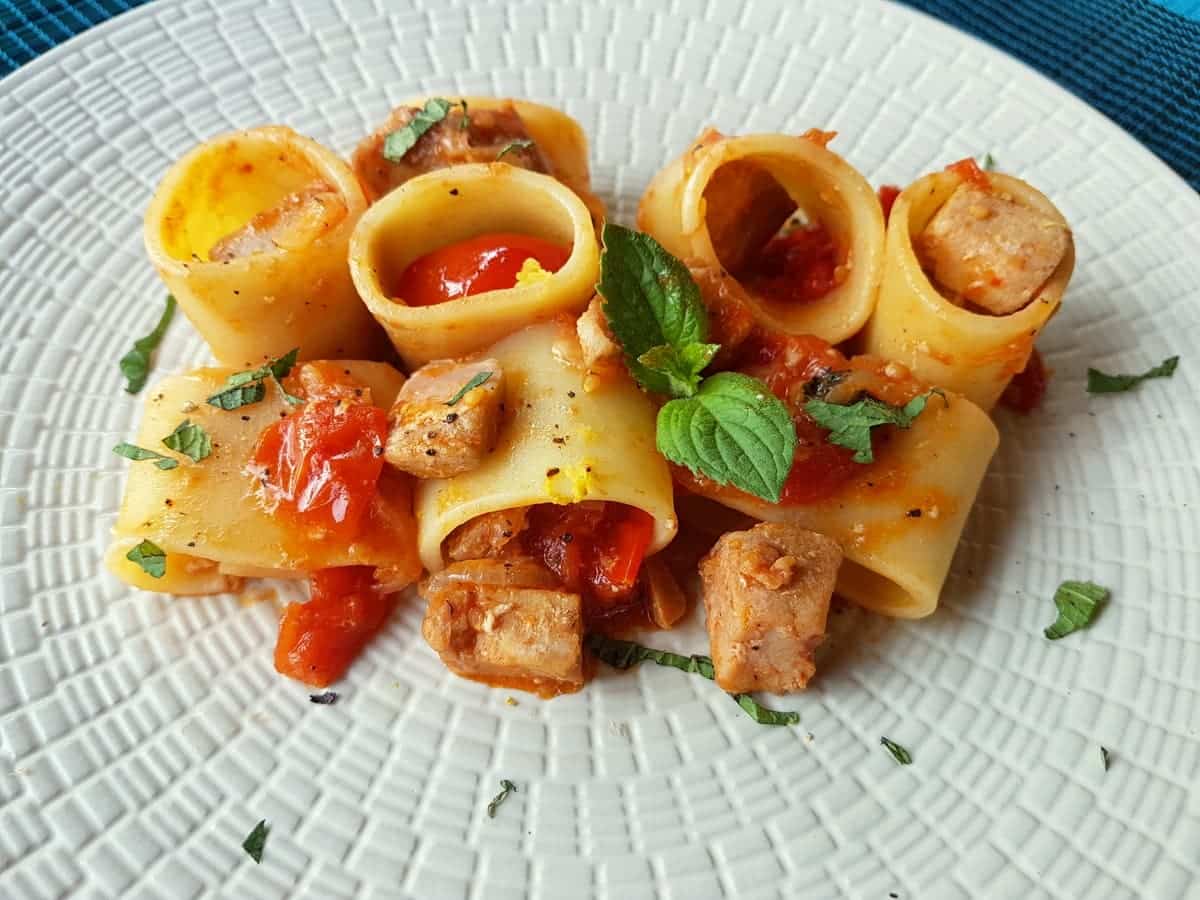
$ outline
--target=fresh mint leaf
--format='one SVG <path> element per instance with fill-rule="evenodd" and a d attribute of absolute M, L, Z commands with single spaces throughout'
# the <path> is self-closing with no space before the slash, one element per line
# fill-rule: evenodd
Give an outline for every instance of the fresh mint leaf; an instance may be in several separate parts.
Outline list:
<path fill-rule="evenodd" d="M 668 383 L 670 395 L 674 397 L 690 397 L 695 394 L 701 380 L 700 374 L 707 366 L 720 348 L 720 344 L 689 343 L 679 347 L 665 344 L 652 348 L 639 356 L 637 362 L 648 370 L 664 376 Z"/>
<path fill-rule="evenodd" d="M 896 761 L 902 765 L 909 765 L 913 762 L 912 757 L 907 749 L 885 736 L 880 739 L 882 744 L 891 754 Z"/>
<path fill-rule="evenodd" d="M 471 391 L 487 382 L 493 375 L 494 371 L 482 371 L 477 373 L 444 404 L 448 406 L 454 406 L 461 401 L 464 396 Z"/>
<path fill-rule="evenodd" d="M 587 637 L 587 646 L 599 660 L 617 669 L 626 670 L 642 662 L 653 662 L 661 666 L 671 667 L 715 681 L 714 665 L 710 657 L 702 655 L 683 655 L 593 633 Z M 799 713 L 773 710 L 761 705 L 748 694 L 728 694 L 756 723 L 768 725 L 796 725 L 800 720 Z"/>
<path fill-rule="evenodd" d="M 119 363 L 120 372 L 127 380 L 126 391 L 131 394 L 137 394 L 146 384 L 153 351 L 158 347 L 173 317 L 178 302 L 169 294 L 166 299 L 165 308 L 153 330 L 147 335 L 135 341 L 132 350 L 122 357 Z"/>
<path fill-rule="evenodd" d="M 212 445 L 210 437 L 202 426 L 193 423 L 185 419 L 173 432 L 163 439 L 163 444 L 170 449 L 183 453 L 195 462 L 199 462 L 209 456 L 212 451 Z"/>
<path fill-rule="evenodd" d="M 1095 394 L 1124 392 L 1131 389 L 1147 379 L 1173 376 L 1179 361 L 1179 356 L 1171 356 L 1156 366 L 1140 374 L 1123 374 L 1111 375 L 1092 368 L 1087 370 L 1087 392 Z"/>
<path fill-rule="evenodd" d="M 1090 582 L 1068 580 L 1059 585 L 1054 596 L 1054 602 L 1058 611 L 1058 616 L 1055 622 L 1044 630 L 1045 637 L 1051 640 L 1056 640 L 1088 626 L 1110 595 L 1108 589 Z"/>
<path fill-rule="evenodd" d="M 529 148 L 534 146 L 534 141 L 527 139 L 516 139 L 505 145 L 496 155 L 495 160 L 499 161 L 508 153 Z"/>
<path fill-rule="evenodd" d="M 443 98 L 430 98 L 425 103 L 422 109 L 416 112 L 408 123 L 386 136 L 382 154 L 387 161 L 395 163 L 399 162 L 424 134 L 445 118 L 453 104 Z"/>
<path fill-rule="evenodd" d="M 638 362 L 639 357 L 658 346 L 667 345 L 678 348 L 707 341 L 708 315 L 699 290 L 686 267 L 650 236 L 618 225 L 606 223 L 603 230 L 603 251 L 601 257 L 601 277 L 596 289 L 604 299 L 603 309 L 612 332 L 622 346 L 631 372 L 637 380 L 652 391 L 669 394 L 669 380 Z"/>
<path fill-rule="evenodd" d="M 160 547 L 148 540 L 143 540 L 126 553 L 126 559 L 140 566 L 145 573 L 154 578 L 160 578 L 164 576 L 166 568 L 166 554 Z"/>
<path fill-rule="evenodd" d="M 243 841 L 242 848 L 257 864 L 261 863 L 265 843 L 270 830 L 264 819 L 260 821 Z"/>
<path fill-rule="evenodd" d="M 122 442 L 113 447 L 113 452 L 122 457 L 135 461 L 153 461 L 156 467 L 164 471 L 176 468 L 179 464 L 177 459 L 125 442 Z"/>
<path fill-rule="evenodd" d="M 487 807 L 487 813 L 490 818 L 494 818 L 500 805 L 506 800 L 509 794 L 518 790 L 514 783 L 506 779 L 502 779 L 500 783 L 501 787 L 501 791 L 490 801 Z"/>
<path fill-rule="evenodd" d="M 932 391 L 914 398 L 902 407 L 895 407 L 869 396 L 850 404 L 836 404 L 816 397 L 806 402 L 804 408 L 810 417 L 820 426 L 829 430 L 828 442 L 856 451 L 853 461 L 864 464 L 871 463 L 874 459 L 871 436 L 873 428 L 883 425 L 893 425 L 907 430 L 926 406 L 931 394 L 940 392 Z"/>
<path fill-rule="evenodd" d="M 274 381 L 284 399 L 292 405 L 302 403 L 301 399 L 287 393 L 282 384 L 282 379 L 287 376 L 295 365 L 298 358 L 299 348 L 294 348 L 286 354 L 256 369 L 237 372 L 230 375 L 221 391 L 207 398 L 209 404 L 228 411 L 261 401 L 265 395 L 265 382 L 268 378 Z"/>
<path fill-rule="evenodd" d="M 795 428 L 788 410 L 761 381 L 740 373 L 721 372 L 704 380 L 693 398 L 671 400 L 661 408 L 658 415 L 657 446 L 664 457 L 720 484 L 729 484 L 770 502 L 777 502 L 792 465 L 796 446 Z"/>

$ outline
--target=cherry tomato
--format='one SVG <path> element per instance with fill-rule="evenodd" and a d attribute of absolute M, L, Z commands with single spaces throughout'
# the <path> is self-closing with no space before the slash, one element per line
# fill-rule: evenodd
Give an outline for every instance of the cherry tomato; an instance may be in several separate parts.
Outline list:
<path fill-rule="evenodd" d="M 560 578 L 569 589 L 582 592 L 590 603 L 591 611 L 627 599 L 634 593 L 641 564 L 653 536 L 653 518 L 640 509 L 616 503 L 583 503 L 570 505 L 541 504 L 530 508 L 527 528 L 522 537 L 526 551 L 538 558 Z"/>
<path fill-rule="evenodd" d="M 818 224 L 810 228 L 798 228 L 786 234 L 774 238 L 764 246 L 746 272 L 739 276 L 748 289 L 771 300 L 780 302 L 801 303 L 817 300 L 827 295 L 836 285 L 835 273 L 839 263 L 837 247 L 824 225 Z"/>
<path fill-rule="evenodd" d="M 278 672 L 312 686 L 323 687 L 339 679 L 365 646 L 385 624 L 395 605 L 395 595 L 385 595 L 375 588 L 373 567 L 350 566 L 315 571 L 310 577 L 312 592 L 309 602 L 288 604 L 281 620 L 275 652 L 275 666 Z"/>
<path fill-rule="evenodd" d="M 303 525 L 321 527 L 331 532 L 330 539 L 353 539 L 373 499 L 383 465 L 382 453 L 387 431 L 387 413 L 377 407 L 332 400 L 319 400 L 305 403 L 299 411 L 270 425 L 260 436 L 253 455 L 267 501 L 277 510 Z"/>
<path fill-rule="evenodd" d="M 893 185 L 882 185 L 878 190 L 878 195 L 882 210 L 885 222 L 890 218 L 890 214 L 895 201 L 901 192 L 900 187 Z"/>
<path fill-rule="evenodd" d="M 1048 387 L 1049 373 L 1038 350 L 1034 348 L 1023 370 L 1015 376 L 1002 394 L 1000 402 L 1005 406 L 1023 414 L 1029 414 L 1041 405 Z"/>
<path fill-rule="evenodd" d="M 946 166 L 946 170 L 957 175 L 965 182 L 985 191 L 991 190 L 991 183 L 987 173 L 982 170 L 973 158 L 968 157 Z"/>
<path fill-rule="evenodd" d="M 489 233 L 440 248 L 412 262 L 402 274 L 394 294 L 410 306 L 427 306 L 481 293 L 512 288 L 517 282 L 517 275 L 526 260 L 533 257 L 546 272 L 556 272 L 565 264 L 570 255 L 570 249 L 540 238 L 518 233 Z"/>

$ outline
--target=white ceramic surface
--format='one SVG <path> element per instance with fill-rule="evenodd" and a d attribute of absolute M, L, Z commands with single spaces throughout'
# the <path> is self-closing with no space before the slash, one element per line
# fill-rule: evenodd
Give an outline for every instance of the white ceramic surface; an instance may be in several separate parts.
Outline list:
<path fill-rule="evenodd" d="M 0 897 L 94 897 L 737 898 L 1184 897 L 1200 872 L 1200 527 L 1200 405 L 1200 198 L 1112 123 L 999 53 L 902 8 L 871 2 L 453 2 L 188 0 L 156 3 L 83 34 L 0 83 L 0 858 Z M 838 129 L 837 148 L 876 182 L 903 182 L 954 159 L 986 152 L 1053 198 L 1075 226 L 1080 260 L 1066 305 L 1041 342 L 1055 375 L 1046 408 L 1027 420 L 1001 413 L 1003 437 L 935 617 L 907 624 L 851 613 L 839 617 L 815 687 L 792 703 L 804 716 L 799 728 L 757 727 L 708 682 L 660 667 L 603 676 L 578 695 L 543 704 L 452 678 L 421 641 L 413 602 L 349 674 L 338 706 L 317 706 L 271 668 L 275 610 L 222 598 L 178 600 L 127 590 L 101 572 L 101 558 L 127 466 L 108 449 L 132 432 L 140 403 L 124 394 L 115 362 L 158 316 L 163 291 L 141 250 L 140 214 L 164 169 L 197 141 L 229 128 L 281 121 L 347 152 L 402 96 L 418 92 L 520 95 L 564 106 L 591 135 L 595 185 L 626 222 L 647 179 L 708 122 L 730 131 Z M 1042 637 L 1057 582 L 1075 576 L 1112 586 L 1112 604 L 1091 630 L 1051 644 Z M 1174 352 L 1184 356 L 1178 375 L 1130 394 L 1089 399 L 1083 388 L 1086 366 L 1137 371 Z M 202 343 L 180 316 L 157 359 L 156 375 L 204 361 Z M 249 861 L 239 843 L 261 817 L 273 824 L 262 866 Z M 493 820 L 484 812 L 502 777 L 520 786 Z M 884 733 L 911 749 L 915 764 L 900 768 L 878 743 Z M 701 649 L 696 626 L 671 640 Z"/>

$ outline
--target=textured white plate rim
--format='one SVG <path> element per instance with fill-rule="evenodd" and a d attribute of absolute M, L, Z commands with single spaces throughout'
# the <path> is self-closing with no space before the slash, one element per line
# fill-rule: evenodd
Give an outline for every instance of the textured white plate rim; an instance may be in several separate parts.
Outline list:
<path fill-rule="evenodd" d="M 589 863 L 594 866 L 592 889 L 607 896 L 634 895 L 634 887 L 629 887 L 628 892 L 619 877 L 620 866 L 637 864 L 629 860 L 634 855 L 655 856 L 647 850 L 646 842 L 637 842 L 630 838 L 629 856 L 615 855 L 606 860 L 607 853 L 603 851 L 605 798 L 591 796 L 594 787 L 584 784 L 585 778 L 568 799 L 562 797 L 563 784 L 562 770 L 559 770 L 558 781 L 547 779 L 548 784 L 529 788 L 533 791 L 515 798 L 515 802 L 505 807 L 505 821 L 497 821 L 491 830 L 485 829 L 478 810 L 495 791 L 491 781 L 479 785 L 469 799 L 474 811 L 469 827 L 464 829 L 461 847 L 439 835 L 432 840 L 432 846 L 416 848 L 412 871 L 407 871 L 402 885 L 412 895 L 421 896 L 441 895 L 438 887 L 449 876 L 444 869 L 440 875 L 437 867 L 438 854 L 448 850 L 452 856 L 456 851 L 466 850 L 472 866 L 472 873 L 484 887 L 498 882 L 515 889 L 518 886 L 533 890 L 538 896 L 553 896 L 557 885 L 560 895 L 573 892 L 577 875 L 583 874 L 569 864 L 581 860 L 555 860 L 553 847 L 546 847 L 544 851 L 538 841 L 563 823 L 536 817 L 540 808 L 553 809 L 566 803 L 574 803 L 573 807 L 588 815 Z M 656 856 L 654 866 L 643 860 L 645 866 L 641 881 L 653 884 L 654 893 L 646 896 L 677 896 L 678 890 L 688 890 L 684 876 L 707 867 L 719 872 L 721 878 L 718 888 L 725 894 L 756 893 L 756 888 L 770 883 L 769 866 L 760 866 L 763 877 L 745 876 L 738 872 L 756 870 L 752 860 L 757 859 L 755 853 L 762 851 L 763 840 L 777 850 L 782 861 L 786 857 L 792 861 L 785 866 L 786 871 L 778 877 L 786 875 L 793 882 L 805 870 L 789 856 L 787 848 L 778 847 L 788 830 L 780 830 L 782 824 L 792 823 L 798 829 L 815 826 L 819 831 L 824 823 L 800 821 L 803 809 L 793 809 L 778 817 L 764 829 L 762 840 L 751 840 L 755 836 L 742 831 L 735 833 L 724 844 L 707 842 L 697 849 L 698 857 L 689 857 L 677 848 L 670 848 Z M 332 895 L 343 893 L 341 888 L 329 888 L 329 884 L 337 884 L 336 881 L 319 881 L 325 876 L 312 870 L 324 870 L 329 865 L 329 859 L 319 854 L 316 858 L 298 857 L 305 861 L 301 866 L 302 875 L 288 876 L 288 870 L 295 870 L 296 860 L 302 848 L 295 840 L 290 840 L 286 829 L 278 827 L 269 845 L 271 865 L 258 870 L 251 868 L 247 873 L 247 861 L 228 846 L 230 838 L 248 817 L 248 825 L 257 820 L 258 812 L 270 800 L 270 794 L 265 795 L 258 788 L 253 792 L 253 799 L 248 799 L 235 810 L 236 816 L 231 816 L 228 808 L 220 810 L 220 828 L 211 827 L 201 842 L 194 842 L 187 848 L 201 859 L 210 859 L 217 877 L 230 876 L 228 881 L 224 881 L 224 889 L 253 889 L 253 892 L 281 893 L 281 882 L 271 880 L 281 876 L 285 887 L 290 882 L 301 893 L 318 892 L 320 889 Z M 1098 124 L 1097 132 L 1103 132 L 1104 147 L 1110 142 L 1120 151 L 1121 156 L 1133 157 L 1137 165 L 1151 171 L 1161 188 L 1163 181 L 1169 182 L 1173 200 L 1181 200 L 1185 207 L 1188 223 L 1185 227 L 1193 227 L 1200 221 L 1200 206 L 1197 195 L 1173 172 L 1119 127 L 1034 71 L 983 43 L 905 7 L 887 5 L 888 11 L 898 18 L 919 21 L 919 31 L 933 31 L 958 48 L 965 48 L 992 65 L 996 65 L 1006 76 L 1024 75 L 1029 89 L 1069 110 L 1089 124 Z M 957 810 L 944 808 L 947 797 L 929 796 L 932 786 L 942 783 L 927 771 L 910 773 L 899 770 L 893 771 L 889 769 L 872 769 L 871 779 L 858 784 L 860 791 L 842 792 L 840 795 L 848 805 L 847 821 L 867 823 L 874 817 L 882 815 L 882 811 L 895 800 L 903 799 L 901 787 L 913 781 L 916 775 L 917 797 L 928 803 L 929 809 L 923 813 L 918 808 L 916 821 L 928 829 L 942 817 L 951 822 Z M 1062 832 L 1055 832 L 1062 825 L 1030 820 L 1010 822 L 1008 841 L 1020 841 L 1012 834 L 1021 835 L 1022 829 L 1027 836 L 1036 832 L 1038 840 L 1032 842 L 1032 859 L 1021 855 L 1019 844 L 1015 842 L 1006 848 L 1008 858 L 997 860 L 985 854 L 968 857 L 965 851 L 959 855 L 968 859 L 968 864 L 978 864 L 985 874 L 979 876 L 994 887 L 994 893 L 988 895 L 1014 895 L 1003 888 L 1013 883 L 1012 878 L 1024 877 L 1029 882 L 1037 884 L 1039 873 L 1052 869 L 1052 859 L 1037 863 L 1055 852 L 1055 840 L 1063 840 Z M 40 77 L 48 70 L 64 61 L 76 50 L 83 49 L 91 41 L 107 41 L 118 49 L 120 45 L 120 35 L 113 32 L 170 8 L 187 8 L 188 6 L 203 6 L 186 1 L 158 2 L 123 14 L 63 44 L 36 62 L 7 78 L 0 84 L 6 95 L 8 91 L 16 91 L 29 80 Z M 871 850 L 876 858 L 888 860 L 882 874 L 894 878 L 895 888 L 909 880 L 901 859 L 896 858 L 895 851 L 908 845 L 910 834 L 904 828 L 883 835 L 876 835 Z M 863 863 L 863 859 L 848 858 L 842 863 L 832 847 L 832 868 L 834 872 L 842 871 L 839 879 L 839 892 L 860 896 L 880 896 L 876 889 L 882 885 L 874 876 L 860 876 L 850 873 Z M 536 830 L 538 837 L 524 839 L 511 849 L 522 851 L 528 862 L 520 862 L 523 867 L 519 876 L 504 867 L 504 841 L 509 839 L 500 835 L 500 829 L 510 827 L 512 816 L 520 816 L 521 828 L 528 826 L 532 836 Z M 654 802 L 641 796 L 640 792 L 618 790 L 617 820 L 627 816 L 636 821 L 638 817 L 647 817 L 647 811 L 638 811 L 637 803 Z M 780 734 L 755 734 L 746 743 L 760 758 L 784 751 L 789 745 L 783 743 Z M 679 799 L 682 796 L 686 799 L 686 791 L 690 790 L 686 780 L 664 778 L 664 809 L 677 810 L 691 810 Z M 727 792 L 755 792 L 756 786 L 738 780 L 738 774 L 715 765 L 712 769 L 712 778 L 722 782 L 718 791 Z M 1109 797 L 1110 809 L 1115 803 L 1119 809 L 1132 803 L 1128 800 L 1129 791 L 1138 792 L 1145 782 L 1138 780 L 1141 772 L 1123 775 L 1120 769 L 1112 775 L 1109 785 L 1123 784 L 1127 799 Z M 672 697 L 679 696 L 679 679 L 669 680 L 660 676 L 670 676 L 671 673 L 655 673 L 655 689 L 659 691 L 654 698 L 658 708 L 671 707 Z M 802 791 L 811 773 L 806 774 L 803 769 L 791 768 L 787 761 L 772 764 L 781 768 L 773 769 L 773 777 L 767 786 L 778 790 L 791 774 Z M 1183 827 L 1193 829 L 1183 835 L 1195 835 L 1195 801 L 1175 810 L 1176 821 Z M 966 748 L 975 747 L 977 755 L 990 758 L 995 751 L 996 758 L 1002 758 L 1003 733 L 995 736 L 995 746 L 989 745 L 989 751 L 983 752 L 973 740 L 968 740 Z M 554 726 L 563 723 L 570 727 L 573 716 L 578 717 L 566 703 L 555 707 Z M 1047 887 L 1027 895 L 1064 895 L 1056 892 L 1063 890 L 1071 893 L 1066 876 Z M 1030 774 L 1031 779 L 1043 779 L 1032 786 L 1053 793 L 1058 785 L 1045 771 Z M 1121 866 L 1120 852 L 1114 850 L 1106 856 L 1103 849 L 1095 852 L 1100 854 L 1099 866 L 1114 872 L 1109 866 Z M 463 696 L 473 697 L 469 689 L 453 683 L 444 689 L 450 700 L 462 701 Z M 941 649 L 936 640 L 924 642 L 924 635 L 918 635 L 912 646 L 923 652 L 938 653 Z M 841 738 L 863 739 L 866 735 L 847 728 L 845 736 L 822 732 L 818 743 Z M 1134 833 L 1147 834 L 1146 824 L 1135 815 L 1121 827 L 1132 828 Z M 866 701 L 876 704 L 887 703 L 887 697 L 875 696 L 868 681 L 862 684 Z M 0 869 L 0 895 L 5 894 L 3 876 L 12 860 L 5 860 L 4 845 L 0 842 L 0 863 L 5 863 L 5 869 Z M 126 854 L 126 865 L 131 851 L 129 841 L 137 837 L 124 829 L 120 851 Z M 1132 890 L 1119 876 L 1110 884 L 1110 895 L 1123 895 L 1121 887 Z M 936 748 L 926 744 L 917 750 L 918 765 L 923 757 L 928 760 Z M 444 785 L 436 772 L 430 772 L 432 793 L 437 794 Z M 985 786 L 990 778 L 1000 778 L 993 770 L 977 771 L 978 780 L 982 781 Z M 680 721 L 673 717 L 663 725 L 669 732 L 672 728 L 691 724 L 688 720 Z M 527 724 L 545 731 L 549 720 L 548 715 Z M 368 690 L 373 684 L 361 684 L 354 679 L 354 686 L 362 691 L 362 700 L 368 700 Z M 344 810 L 320 808 L 320 816 L 344 815 Z M 642 781 L 638 782 L 638 788 L 644 786 L 642 782 L 653 782 L 655 773 L 639 773 Z M 1064 649 L 1064 653 L 1076 654 L 1084 645 L 1077 642 Z M 1105 659 L 1105 665 L 1120 666 L 1120 657 L 1115 650 L 1111 660 Z M 948 894 L 946 884 L 941 884 L 941 892 L 929 893 L 936 896 L 956 896 L 952 889 Z M 220 846 L 213 848 L 211 830 L 220 830 Z M 1038 615 L 1044 617 L 1045 611 L 1049 610 L 1048 600 L 1041 598 Z M 457 8 L 446 13 L 446 16 L 467 16 L 468 11 Z M 959 798 L 968 810 L 975 799 L 970 794 Z M 1000 702 L 1017 703 L 1025 699 L 1017 695 L 1004 698 Z M 1147 394 L 1144 402 L 1155 403 L 1162 394 Z M 882 720 L 890 724 L 880 726 L 890 732 L 896 719 L 893 717 Z M 485 708 L 490 712 L 503 704 L 498 699 Z M 838 744 L 831 751 L 827 743 L 821 749 L 836 754 L 842 748 Z M 247 714 L 259 715 L 259 710 L 247 703 Z M 1164 850 L 1164 841 L 1151 836 L 1160 851 Z M 1081 779 L 1085 784 L 1095 784 L 1092 774 Z M 957 759 L 965 768 L 974 764 L 968 757 L 967 760 Z M 1117 745 L 1117 766 L 1121 766 L 1121 746 Z M 694 821 L 689 823 L 689 831 L 702 827 Z M 1165 883 L 1178 884 L 1178 876 L 1171 880 L 1170 873 Z M 701 887 L 691 893 L 696 896 L 706 895 Z M 695 774 L 697 767 L 693 760 L 687 766 Z M 87 788 L 95 793 L 95 780 L 90 781 Z M 691 697 L 691 685 L 685 686 L 686 698 Z M 743 855 L 751 860 L 739 869 Z M 1051 746 L 1057 756 L 1062 754 L 1062 748 Z M 1020 725 L 1020 716 L 1015 716 L 1011 725 Z M 432 866 L 432 880 L 423 880 Z M 961 612 L 970 620 L 974 614 L 970 611 Z M 352 710 L 336 708 L 338 713 L 350 713 Z M 372 793 L 374 804 L 383 799 Z M 235 734 L 238 739 L 246 738 L 245 732 Z M 1030 688 L 1036 688 L 1040 684 L 1035 678 Z M 605 787 L 605 779 L 596 779 L 601 787 Z M 168 873 L 161 869 L 157 872 L 165 878 Z M 857 679 L 857 674 L 847 674 L 851 680 Z M 264 736 L 270 738 L 272 732 L 264 730 Z M 372 727 L 354 722 L 355 727 Z M 406 726 L 413 726 L 413 720 L 406 720 Z M 0 841 L 8 840 L 7 835 L 0 835 Z M 1139 349 L 1138 342 L 1127 346 Z M 122 828 L 129 826 L 127 821 L 121 821 Z M 1115 726 L 1110 725 L 1104 729 L 1111 732 Z M 1176 205 L 1175 214 L 1178 215 L 1182 210 Z M 1153 772 L 1154 769 L 1149 762 L 1145 766 Z M 4 814 L 5 806 L 0 805 L 0 814 Z M 1129 406 L 1114 407 L 1114 409 L 1129 409 Z M 212 685 L 212 691 L 219 689 L 216 683 Z M 1063 787 L 1076 787 L 1074 784 L 1064 784 Z M 877 0 L 868 0 L 868 4 L 876 4 Z M 360 863 L 350 866 L 350 869 L 358 868 Z M 757 801 L 766 804 L 766 797 Z M 923 798 L 922 788 L 928 787 Z M 1001 641 L 1006 637 L 1001 629 Z M 994 670 L 984 670 L 985 676 Z M 1079 685 L 1085 685 L 1080 675 Z M 360 714 L 361 707 L 352 711 Z M 1077 852 L 1079 847 L 1068 847 Z M 1058 807 L 1049 808 L 1058 813 Z M 643 827 L 630 824 L 630 828 Z M 451 889 L 447 896 L 455 895 Z M 602 710 L 607 700 L 601 702 Z M 1134 803 L 1134 813 L 1139 811 Z M 815 747 L 814 754 L 821 754 Z M 996 769 L 1003 774 L 1003 767 Z M 1062 656 L 1062 660 L 1068 660 L 1068 656 Z M 504 774 L 501 766 L 498 774 Z M 296 880 L 288 882 L 289 876 Z M 1076 675 L 1085 670 L 1076 670 Z M 1022 618 L 1022 625 L 1028 623 Z M 1027 816 L 1033 815 L 1021 810 Z M 912 875 L 920 883 L 920 878 Z M 257 878 L 247 882 L 247 878 Z M 0 266 L 0 275 L 2 275 L 2 266 Z M 413 8 L 420 8 L 418 3 Z"/>

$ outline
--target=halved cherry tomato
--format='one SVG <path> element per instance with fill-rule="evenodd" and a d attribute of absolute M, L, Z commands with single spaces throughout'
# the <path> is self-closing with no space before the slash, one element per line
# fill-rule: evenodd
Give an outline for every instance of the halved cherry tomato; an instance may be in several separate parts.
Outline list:
<path fill-rule="evenodd" d="M 878 195 L 882 210 L 883 215 L 885 222 L 890 218 L 890 214 L 895 201 L 901 192 L 900 187 L 893 185 L 881 185 L 878 190 Z"/>
<path fill-rule="evenodd" d="M 383 465 L 383 448 L 387 432 L 387 414 L 377 407 L 331 400 L 318 400 L 304 404 L 300 411 L 271 424 L 260 436 L 253 455 L 267 503 L 301 524 L 329 529 L 331 539 L 353 539 L 371 503 Z"/>
<path fill-rule="evenodd" d="M 1001 396 L 1001 404 L 1023 414 L 1029 414 L 1041 405 L 1048 387 L 1049 373 L 1038 350 L 1034 348 L 1023 370 L 1014 377 Z"/>
<path fill-rule="evenodd" d="M 837 246 L 826 228 L 819 223 L 809 228 L 798 228 L 786 234 L 774 238 L 765 245 L 745 272 L 739 274 L 739 278 L 748 289 L 769 299 L 781 302 L 802 303 L 817 300 L 827 295 L 836 285 L 835 273 L 839 263 Z"/>
<path fill-rule="evenodd" d="M 540 504 L 530 508 L 527 528 L 521 537 L 526 551 L 538 558 L 559 577 L 570 590 L 582 592 L 595 613 L 602 606 L 619 603 L 633 595 L 642 561 L 653 536 L 653 518 L 642 510 L 619 503 L 582 503 L 569 505 Z"/>
<path fill-rule="evenodd" d="M 946 170 L 957 175 L 965 182 L 985 191 L 989 191 L 991 187 L 991 182 L 986 172 L 981 169 L 973 158 L 969 157 L 945 166 Z"/>
<path fill-rule="evenodd" d="M 310 577 L 312 592 L 309 602 L 288 604 L 281 619 L 275 652 L 275 666 L 278 672 L 312 686 L 323 687 L 339 679 L 354 659 L 387 621 L 395 605 L 396 594 L 386 595 L 375 589 L 373 567 L 350 566 L 315 571 Z"/>
<path fill-rule="evenodd" d="M 570 255 L 570 249 L 540 238 L 518 233 L 489 233 L 440 248 L 412 262 L 403 272 L 393 294 L 409 306 L 427 306 L 481 293 L 512 288 L 517 282 L 517 275 L 526 260 L 532 258 L 547 272 L 556 272 L 565 264 Z"/>

